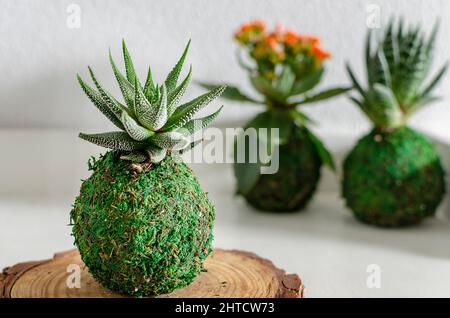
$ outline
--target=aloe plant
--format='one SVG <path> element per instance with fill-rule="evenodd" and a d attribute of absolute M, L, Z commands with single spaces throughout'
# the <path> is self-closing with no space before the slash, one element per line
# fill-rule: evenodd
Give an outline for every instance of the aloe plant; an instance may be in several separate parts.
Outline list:
<path fill-rule="evenodd" d="M 439 82 L 447 70 L 448 64 L 444 64 L 429 82 L 424 83 L 430 72 L 438 27 L 438 23 L 434 26 L 431 35 L 427 38 L 419 26 L 412 27 L 407 30 L 403 22 L 399 21 L 397 29 L 392 19 L 383 36 L 382 40 L 373 49 L 373 32 L 369 31 L 366 38 L 365 59 L 368 80 L 366 89 L 358 80 L 351 68 L 347 63 L 347 70 L 354 87 L 360 96 L 351 98 L 353 102 L 359 106 L 376 127 L 383 129 L 394 129 L 406 125 L 407 121 L 411 115 L 424 106 L 440 98 L 432 94 L 435 87 Z"/>
<path fill-rule="evenodd" d="M 218 86 L 211 89 L 211 91 L 179 106 L 179 102 L 191 80 L 192 67 L 185 78 L 178 85 L 178 80 L 188 51 L 190 42 L 187 45 L 181 57 L 162 84 L 154 84 L 150 67 L 149 67 L 145 83 L 142 85 L 138 78 L 130 55 L 124 41 L 122 43 L 125 68 L 125 76 L 120 72 L 110 52 L 109 59 L 116 79 L 123 96 L 124 104 L 115 99 L 98 81 L 91 67 L 89 67 L 89 72 L 96 89 L 92 88 L 77 74 L 78 80 L 83 90 L 92 102 L 120 131 L 92 134 L 79 133 L 80 138 L 100 146 L 123 152 L 122 159 L 140 163 L 149 159 L 156 164 L 165 158 L 167 152 L 184 150 L 190 146 L 194 146 L 196 142 L 191 140 L 191 135 L 210 124 L 218 115 L 222 108 L 207 116 L 193 120 L 194 114 L 207 105 L 225 90 L 225 86 Z"/>

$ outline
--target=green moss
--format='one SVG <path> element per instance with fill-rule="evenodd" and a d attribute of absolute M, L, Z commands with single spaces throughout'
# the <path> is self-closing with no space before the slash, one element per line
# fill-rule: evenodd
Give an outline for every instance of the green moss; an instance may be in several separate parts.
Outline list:
<path fill-rule="evenodd" d="M 134 174 L 129 163 L 119 159 L 116 152 L 108 152 L 97 161 L 93 158 L 89 165 L 92 175 L 82 183 L 81 189 L 71 212 L 71 220 L 73 235 L 83 261 L 87 266 L 92 274 L 103 286 L 120 293 L 137 296 L 146 296 L 167 293 L 187 285 L 203 270 L 202 263 L 211 251 L 212 233 L 214 218 L 214 208 L 208 199 L 207 194 L 202 191 L 196 178 L 190 169 L 183 163 L 176 162 L 170 157 L 166 157 L 160 164 L 143 166 L 144 172 Z"/>
<path fill-rule="evenodd" d="M 409 128 L 404 127 L 389 133 L 380 133 L 375 130 L 361 139 L 345 160 L 342 186 L 343 196 L 346 200 L 347 205 L 359 220 L 380 226 L 398 226 L 418 223 L 424 218 L 434 215 L 436 209 L 442 198 L 445 191 L 444 173 L 439 158 L 430 142 L 422 135 Z"/>
<path fill-rule="evenodd" d="M 303 208 L 311 198 L 315 191 L 320 175 L 320 170 L 322 163 L 316 147 L 312 142 L 304 129 L 293 124 L 293 130 L 287 143 L 281 146 L 279 150 L 279 169 L 277 173 L 273 174 L 262 174 L 254 186 L 245 197 L 248 203 L 259 210 L 277 212 L 290 212 L 297 211 Z"/>

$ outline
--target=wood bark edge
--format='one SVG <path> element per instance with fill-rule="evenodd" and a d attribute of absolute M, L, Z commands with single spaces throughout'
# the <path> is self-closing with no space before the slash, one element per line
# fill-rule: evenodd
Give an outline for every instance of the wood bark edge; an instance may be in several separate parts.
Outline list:
<path fill-rule="evenodd" d="M 279 282 L 280 282 L 277 294 L 274 296 L 277 298 L 304 298 L 304 286 L 299 276 L 296 274 L 287 273 L 283 270 L 276 267 L 272 261 L 260 257 L 254 253 L 240 250 L 227 250 L 230 252 L 254 259 L 256 261 L 272 269 L 278 278 Z M 0 298 L 10 298 L 12 289 L 17 281 L 22 275 L 31 269 L 53 261 L 59 258 L 68 257 L 77 252 L 76 249 L 71 250 L 54 254 L 53 258 L 39 261 L 32 261 L 19 263 L 9 267 L 4 268 L 2 273 L 0 273 Z M 215 251 L 226 251 L 221 249 L 215 249 Z"/>

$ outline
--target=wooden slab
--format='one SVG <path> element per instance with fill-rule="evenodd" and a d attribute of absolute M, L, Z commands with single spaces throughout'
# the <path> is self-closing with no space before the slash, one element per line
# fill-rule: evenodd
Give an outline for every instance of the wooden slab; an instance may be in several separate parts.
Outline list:
<path fill-rule="evenodd" d="M 304 287 L 298 275 L 294 274 L 288 274 L 284 271 L 275 267 L 271 261 L 263 259 L 252 253 L 234 250 L 215 249 L 205 262 L 205 266 L 208 271 L 200 274 L 193 283 L 186 287 L 159 297 L 225 297 L 248 298 L 255 297 L 286 298 L 303 297 Z M 124 297 L 100 286 L 91 275 L 81 260 L 77 249 L 55 254 L 53 259 L 42 261 L 21 263 L 4 269 L 0 277 L 0 297 L 24 298 L 45 297 L 55 298 L 76 297 Z M 80 288 L 68 288 L 66 282 L 72 272 L 67 271 L 70 264 L 76 264 L 80 266 L 81 272 Z"/>

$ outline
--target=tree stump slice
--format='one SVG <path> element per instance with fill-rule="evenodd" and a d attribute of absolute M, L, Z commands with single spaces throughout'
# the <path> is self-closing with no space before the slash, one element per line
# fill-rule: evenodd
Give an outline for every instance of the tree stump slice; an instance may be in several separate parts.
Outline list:
<path fill-rule="evenodd" d="M 298 275 L 294 274 L 288 274 L 283 270 L 276 268 L 271 261 L 259 257 L 252 253 L 242 251 L 215 249 L 205 262 L 206 272 L 201 273 L 189 286 L 158 297 L 168 297 L 172 298 L 187 297 L 191 298 L 202 297 L 222 297 L 245 298 L 259 297 L 278 298 L 290 298 L 303 297 L 304 287 Z M 0 297 L 15 298 L 59 298 L 74 297 L 93 298 L 104 297 L 111 298 L 124 296 L 113 292 L 103 287 L 92 277 L 87 268 L 83 263 L 77 250 L 72 250 L 55 254 L 53 259 L 41 261 L 21 263 L 5 268 L 0 276 Z M 72 264 L 80 265 L 81 273 L 80 288 L 68 288 L 67 281 L 73 272 L 67 267 Z"/>

